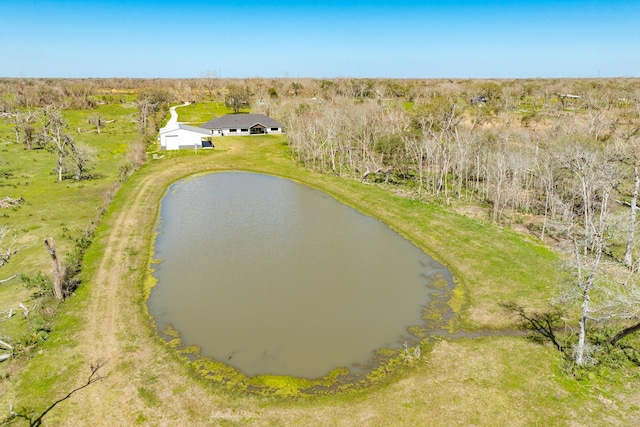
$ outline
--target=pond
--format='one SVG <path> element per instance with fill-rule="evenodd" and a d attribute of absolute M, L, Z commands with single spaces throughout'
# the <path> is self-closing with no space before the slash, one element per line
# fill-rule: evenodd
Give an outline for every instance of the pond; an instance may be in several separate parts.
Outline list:
<path fill-rule="evenodd" d="M 148 300 L 149 311 L 161 332 L 169 325 L 178 331 L 185 346 L 199 345 L 201 355 L 229 364 L 249 376 L 266 374 L 318 378 L 339 367 L 347 367 L 351 373 L 368 369 L 377 349 L 389 348 L 398 349 L 406 342 L 417 342 L 408 332 L 408 327 L 424 325 L 423 314 L 434 290 L 431 286 L 436 277 L 451 280 L 447 270 L 385 224 L 348 207 L 322 192 L 286 179 L 262 174 L 242 172 L 223 172 L 193 177 L 173 184 L 162 201 L 154 258 L 161 260 L 154 273 L 157 280 Z"/>

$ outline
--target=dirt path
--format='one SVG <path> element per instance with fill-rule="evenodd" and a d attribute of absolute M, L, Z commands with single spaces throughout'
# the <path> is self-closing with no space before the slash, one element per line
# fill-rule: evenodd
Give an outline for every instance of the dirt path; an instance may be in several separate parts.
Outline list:
<path fill-rule="evenodd" d="M 178 124 L 178 114 L 176 110 L 176 108 L 177 108 L 190 105 L 189 101 L 179 106 L 175 106 L 170 108 L 170 118 L 165 127 L 167 127 L 173 125 Z"/>
<path fill-rule="evenodd" d="M 101 381 L 74 395 L 49 421 L 56 421 L 58 415 L 65 425 L 133 425 L 138 423 L 156 425 L 186 425 L 201 424 L 213 414 L 222 419 L 227 419 L 228 396 L 209 392 L 188 373 L 188 366 L 171 355 L 165 346 L 159 344 L 144 310 L 145 299 L 140 285 L 146 274 L 148 236 L 152 233 L 157 213 L 157 201 L 168 185 L 188 172 L 210 170 L 214 166 L 194 157 L 172 163 L 166 162 L 156 164 L 152 172 L 142 175 L 135 184 L 129 186 L 129 191 L 115 215 L 109 219 L 109 233 L 98 242 L 104 249 L 100 262 L 89 284 L 91 291 L 86 302 L 85 320 L 76 342 L 80 343 L 74 351 L 74 358 L 82 360 L 84 366 L 73 383 L 78 384 L 85 380 L 89 365 L 98 361 L 106 362 L 102 373 L 107 376 Z M 228 413 L 231 420 L 238 417 L 237 413 Z M 245 411 L 247 418 L 253 413 Z"/>
<path fill-rule="evenodd" d="M 106 424 L 126 425 L 130 423 L 132 415 L 125 411 L 118 411 L 113 408 L 140 407 L 140 381 L 145 379 L 139 377 L 141 371 L 145 371 L 144 362 L 154 359 L 153 352 L 154 344 L 148 335 L 148 326 L 134 288 L 138 288 L 139 257 L 144 255 L 144 243 L 147 226 L 155 221 L 155 208 L 148 201 L 153 200 L 152 193 L 159 190 L 157 182 L 172 175 L 179 167 L 175 165 L 154 175 L 147 175 L 136 187 L 135 194 L 128 198 L 115 217 L 111 219 L 110 233 L 104 244 L 104 254 L 91 284 L 92 288 L 87 303 L 85 324 L 79 342 L 84 343 L 78 350 L 88 365 L 99 360 L 106 362 L 104 373 L 108 375 L 101 383 L 74 397 L 75 403 L 87 409 L 73 415 L 79 417 L 72 422 L 80 425 L 101 420 Z M 132 376 L 130 371 L 122 368 L 137 366 L 138 370 L 133 371 L 138 378 Z"/>

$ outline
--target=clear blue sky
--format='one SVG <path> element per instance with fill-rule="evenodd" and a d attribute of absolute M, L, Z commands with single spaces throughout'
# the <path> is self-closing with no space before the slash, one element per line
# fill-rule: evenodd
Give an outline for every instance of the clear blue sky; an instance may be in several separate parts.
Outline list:
<path fill-rule="evenodd" d="M 210 69 L 226 77 L 321 77 L 460 78 L 597 77 L 640 76 L 640 1 L 494 1 L 383 1 L 379 0 L 311 1 L 252 1 L 78 0 L 0 0 L 0 77 L 197 77 Z"/>

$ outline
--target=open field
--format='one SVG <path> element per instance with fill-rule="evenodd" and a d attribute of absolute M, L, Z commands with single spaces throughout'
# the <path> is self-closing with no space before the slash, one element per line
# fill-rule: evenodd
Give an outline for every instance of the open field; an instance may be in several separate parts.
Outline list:
<path fill-rule="evenodd" d="M 133 106 L 119 105 L 103 105 L 94 110 L 65 110 L 64 115 L 71 133 L 76 140 L 97 149 L 95 168 L 91 170 L 92 178 L 78 181 L 71 179 L 58 182 L 54 171 L 56 155 L 44 149 L 25 150 L 24 145 L 15 143 L 15 136 L 7 118 L 0 121 L 0 169 L 2 176 L 0 180 L 0 196 L 25 199 L 19 208 L 0 208 L 0 225 L 15 231 L 16 241 L 12 249 L 17 251 L 8 264 L 3 266 L 0 278 L 4 279 L 18 273 L 33 276 L 39 271 L 49 275 L 51 268 L 51 260 L 43 244 L 44 238 L 53 237 L 59 254 L 66 259 L 74 249 L 76 242 L 83 239 L 99 218 L 101 210 L 105 208 L 119 175 L 119 169 L 124 160 L 129 142 L 137 138 L 134 116 L 136 111 Z M 0 323 L 0 336 L 17 344 L 28 347 L 47 336 L 50 319 L 35 310 L 30 319 L 18 314 Z M 38 303 L 31 298 L 37 289 L 27 289 L 17 278 L 0 286 L 0 311 L 4 312 L 13 309 L 21 313 L 18 304 L 23 303 L 30 307 Z M 93 113 L 100 113 L 106 121 L 114 121 L 103 126 L 99 135 L 86 120 Z M 5 382 L 0 385 L 0 391 L 7 387 Z M 10 236 L 5 239 L 5 245 L 12 240 Z"/>
<path fill-rule="evenodd" d="M 451 306 L 457 311 L 451 327 L 501 329 L 512 322 L 496 304 L 509 299 L 532 306 L 543 305 L 557 289 L 562 278 L 552 251 L 510 230 L 450 213 L 446 209 L 396 196 L 375 186 L 310 172 L 295 165 L 282 137 L 221 138 L 213 151 L 167 153 L 165 158 L 149 162 L 121 188 L 100 226 L 85 258 L 84 283 L 62 307 L 51 336 L 0 400 L 0 408 L 14 404 L 41 413 L 55 400 L 86 381 L 90 364 L 100 360 L 106 363 L 101 373 L 107 377 L 58 404 L 44 419 L 47 425 L 400 425 L 635 425 L 640 419 L 638 380 L 624 371 L 577 380 L 563 373 L 564 362 L 552 348 L 535 344 L 520 337 L 495 337 L 437 341 L 426 346 L 423 360 L 372 387 L 329 396 L 295 397 L 257 396 L 231 392 L 199 378 L 158 338 L 144 308 L 151 244 L 159 200 L 170 183 L 189 175 L 221 170 L 240 169 L 274 174 L 314 186 L 365 213 L 380 218 L 451 269 L 458 283 Z"/>

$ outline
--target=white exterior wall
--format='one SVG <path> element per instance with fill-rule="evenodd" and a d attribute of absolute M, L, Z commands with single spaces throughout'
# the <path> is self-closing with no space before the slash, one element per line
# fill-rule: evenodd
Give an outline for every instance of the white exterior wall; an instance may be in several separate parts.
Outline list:
<path fill-rule="evenodd" d="M 246 132 L 242 132 L 240 128 L 236 128 L 236 132 L 230 132 L 230 129 L 223 129 L 221 130 L 222 134 L 222 136 L 247 136 L 251 135 L 250 130 L 248 128 Z M 273 131 L 270 127 L 266 127 L 266 134 L 279 134 L 283 133 L 281 128 L 276 128 L 278 129 L 277 131 Z M 215 134 L 216 136 L 215 132 L 218 130 L 214 130 L 214 136 Z"/>
<path fill-rule="evenodd" d="M 230 129 L 222 129 L 222 135 L 225 136 L 245 136 L 250 135 L 250 131 L 248 128 L 246 132 L 242 132 L 240 128 L 238 128 L 237 127 L 236 132 L 230 132 Z"/>
<path fill-rule="evenodd" d="M 193 132 L 181 128 L 176 128 L 172 130 L 168 129 L 160 134 L 160 144 L 162 149 L 171 150 L 177 150 L 181 147 L 189 147 L 194 148 L 195 146 L 202 147 L 202 138 L 207 136 L 204 134 Z"/>

